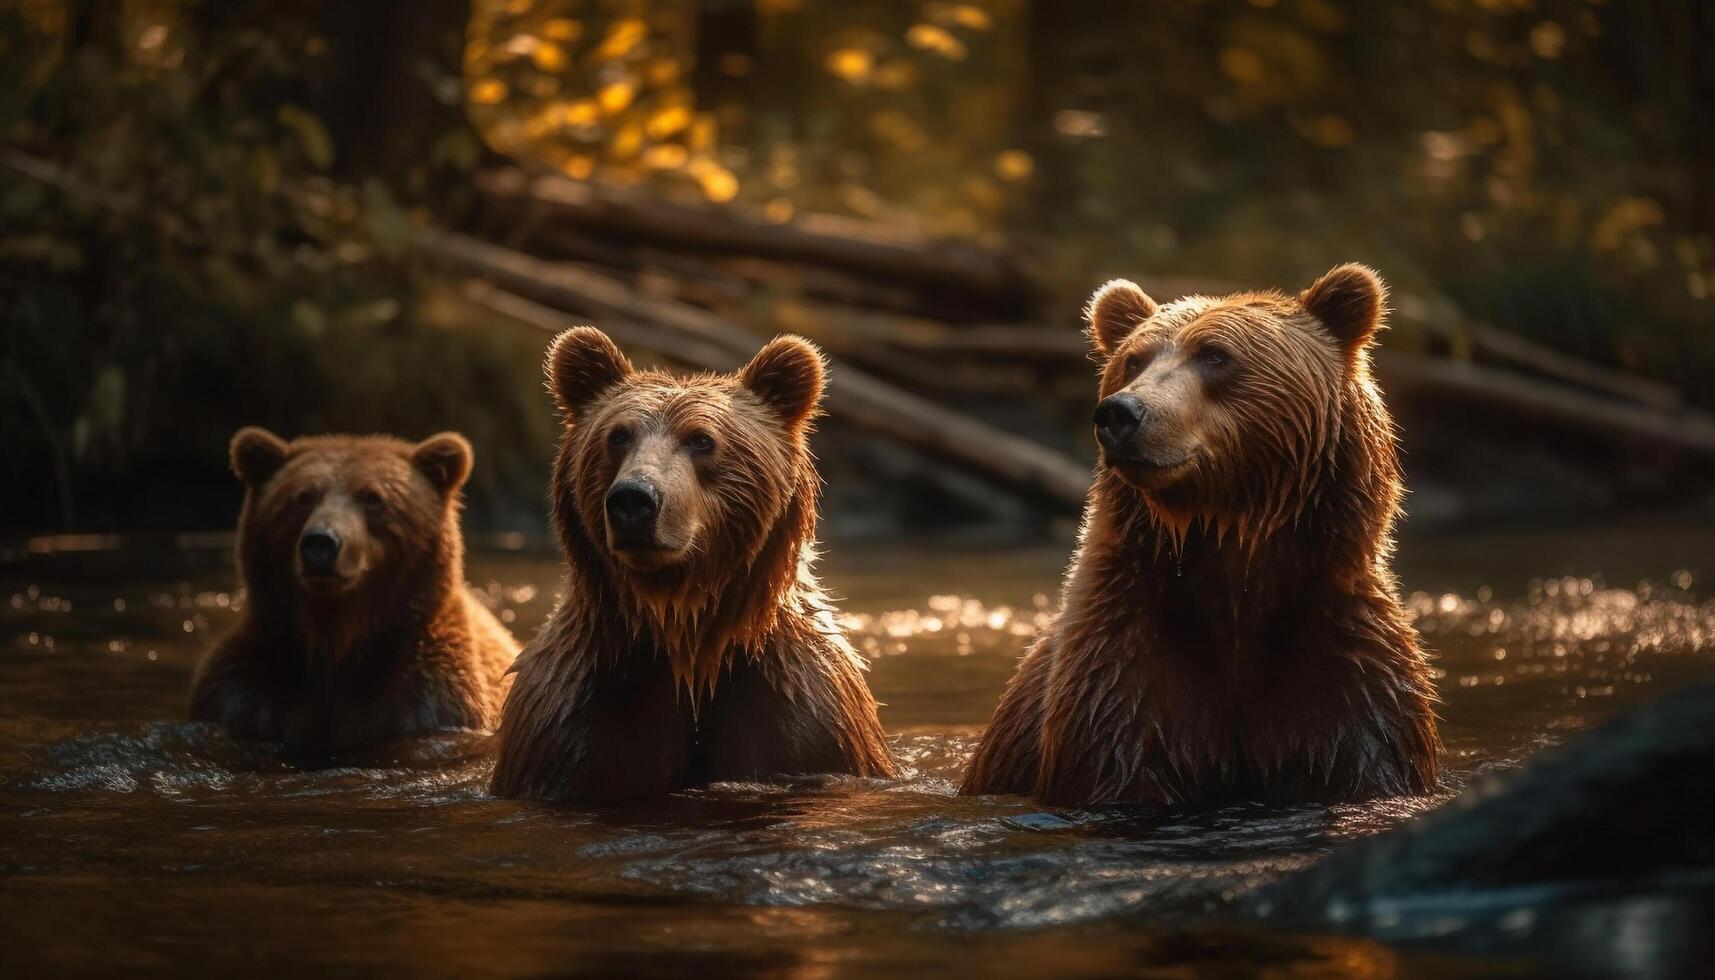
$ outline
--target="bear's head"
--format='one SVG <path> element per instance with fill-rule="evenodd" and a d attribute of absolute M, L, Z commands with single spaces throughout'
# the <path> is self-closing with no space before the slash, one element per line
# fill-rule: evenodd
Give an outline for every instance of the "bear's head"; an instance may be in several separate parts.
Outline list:
<path fill-rule="evenodd" d="M 393 604 L 433 599 L 450 574 L 457 574 L 463 559 L 457 519 L 459 491 L 470 473 L 474 457 L 469 443 L 457 433 L 440 433 L 416 445 L 384 436 L 313 436 L 289 442 L 261 428 L 248 427 L 235 434 L 230 445 L 231 468 L 247 488 L 239 529 L 240 566 L 254 606 L 282 603 L 297 608 L 365 607 L 380 617 Z"/>
<path fill-rule="evenodd" d="M 545 367 L 549 387 L 565 425 L 553 479 L 553 512 L 569 560 L 601 573 L 590 577 L 614 586 L 631 609 L 649 614 L 666 635 L 691 631 L 718 641 L 770 627 L 773 608 L 797 574 L 799 551 L 813 536 L 818 482 L 807 440 L 824 388 L 824 365 L 820 353 L 806 341 L 785 335 L 769 342 L 737 373 L 681 377 L 658 371 L 637 371 L 610 338 L 591 326 L 564 331 L 550 346 Z"/>
<path fill-rule="evenodd" d="M 1104 469 L 1141 495 L 1157 517 L 1181 531 L 1194 520 L 1245 533 L 1270 532 L 1314 502 L 1325 479 L 1342 466 L 1366 470 L 1344 474 L 1346 481 L 1373 480 L 1384 494 L 1396 466 L 1392 428 L 1369 374 L 1368 349 L 1385 318 L 1385 286 L 1372 269 L 1349 263 L 1332 269 L 1295 297 L 1272 291 L 1216 297 L 1191 296 L 1160 306 L 1134 284 L 1118 279 L 1097 290 L 1086 309 L 1090 337 L 1102 363 L 1098 403 L 1093 420 Z M 1355 448 L 1367 458 L 1347 460 Z"/>

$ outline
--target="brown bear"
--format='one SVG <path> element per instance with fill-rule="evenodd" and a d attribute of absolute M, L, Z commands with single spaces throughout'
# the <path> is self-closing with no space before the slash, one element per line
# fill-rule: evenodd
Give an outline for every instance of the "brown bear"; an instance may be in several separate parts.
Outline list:
<path fill-rule="evenodd" d="M 240 737 L 284 741 L 293 750 L 338 751 L 372 741 L 445 728 L 492 729 L 497 720 L 518 644 L 465 584 L 463 546 L 459 522 L 460 491 L 472 468 L 472 449 L 462 436 L 445 432 L 414 445 L 391 437 L 326 435 L 285 441 L 261 428 L 244 428 L 230 442 L 231 467 L 247 489 L 238 525 L 237 560 L 246 603 L 235 626 L 204 655 L 193 674 L 191 718 L 222 723 Z"/>
<path fill-rule="evenodd" d="M 561 333 L 547 353 L 547 382 L 565 424 L 550 487 L 552 517 L 567 563 L 561 602 L 521 656 L 499 732 L 499 754 L 491 790 L 502 797 L 614 802 L 712 782 L 816 771 L 890 777 L 895 770 L 862 669 L 811 569 L 820 480 L 806 442 L 823 391 L 824 365 L 816 349 L 798 338 L 777 337 L 736 374 L 683 377 L 635 369 L 607 335 L 589 326 Z"/>
<path fill-rule="evenodd" d="M 1436 786 L 1438 742 L 1430 668 L 1401 606 L 1391 568 L 1392 530 L 1402 492 L 1393 426 L 1371 373 L 1369 347 L 1385 316 L 1385 288 L 1376 273 L 1357 264 L 1332 269 L 1296 297 L 1273 291 L 1186 298 L 1160 307 L 1130 281 L 1109 282 L 1094 295 L 1087 310 L 1091 339 L 1102 365 L 1094 425 L 1102 454 L 1075 554 L 1065 575 L 1060 613 L 1021 662 L 967 771 L 961 792 L 1029 794 L 1054 804 L 1138 803 L 1194 807 L 1240 801 L 1331 801 L 1428 792 Z"/>

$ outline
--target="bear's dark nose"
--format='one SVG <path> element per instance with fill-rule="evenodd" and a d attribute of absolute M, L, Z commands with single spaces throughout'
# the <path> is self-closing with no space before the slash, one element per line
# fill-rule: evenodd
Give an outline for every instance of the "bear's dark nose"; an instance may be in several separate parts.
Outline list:
<path fill-rule="evenodd" d="M 1139 430 L 1145 414 L 1145 408 L 1140 399 L 1130 393 L 1120 392 L 1102 400 L 1096 408 L 1093 419 L 1097 438 L 1104 449 L 1113 453 L 1122 453 L 1129 449 L 1129 443 Z"/>
<path fill-rule="evenodd" d="M 333 572 L 335 563 L 340 553 L 341 543 L 339 536 L 330 528 L 309 528 L 302 534 L 299 544 L 299 553 L 304 572 L 312 574 L 329 574 Z"/>
<path fill-rule="evenodd" d="M 631 478 L 614 486 L 607 495 L 605 505 L 610 526 L 621 544 L 650 542 L 660 500 L 660 493 L 649 481 Z"/>

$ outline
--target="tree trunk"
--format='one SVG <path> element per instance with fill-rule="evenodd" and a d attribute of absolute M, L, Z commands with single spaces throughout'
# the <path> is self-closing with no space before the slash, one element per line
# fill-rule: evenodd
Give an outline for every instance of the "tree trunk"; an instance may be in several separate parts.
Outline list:
<path fill-rule="evenodd" d="M 465 116 L 462 77 L 463 47 L 471 10 L 470 0 L 327 0 L 320 13 L 320 25 L 328 46 L 325 71 L 310 76 L 316 112 L 327 126 L 336 146 L 335 175 L 349 181 L 376 176 L 408 197 L 431 195 L 448 177 L 448 140 L 473 140 L 472 151 L 481 145 Z"/>

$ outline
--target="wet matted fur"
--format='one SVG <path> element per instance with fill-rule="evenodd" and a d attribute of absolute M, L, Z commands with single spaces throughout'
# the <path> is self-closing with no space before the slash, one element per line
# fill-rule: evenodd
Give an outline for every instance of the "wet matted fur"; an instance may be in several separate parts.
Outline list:
<path fill-rule="evenodd" d="M 245 428 L 231 440 L 231 464 L 247 490 L 238 525 L 238 571 L 245 602 L 236 625 L 203 656 L 192 679 L 191 718 L 220 722 L 241 737 L 276 739 L 303 750 L 350 748 L 365 742 L 445 728 L 492 729 L 496 723 L 518 647 L 514 639 L 465 585 L 459 494 L 474 462 L 469 444 L 458 434 L 444 433 L 416 444 L 385 436 L 318 435 L 287 442 L 262 429 Z M 342 540 L 335 579 L 307 579 L 299 559 L 299 537 L 309 523 L 337 531 Z"/>
<path fill-rule="evenodd" d="M 1393 425 L 1371 375 L 1368 349 L 1383 320 L 1385 292 L 1379 277 L 1362 266 L 1335 268 L 1296 298 L 1273 291 L 1183 299 L 1160 307 L 1132 283 L 1116 280 L 1095 293 L 1088 310 L 1092 341 L 1102 364 L 1099 398 L 1132 392 L 1145 409 L 1136 437 L 1104 457 L 1087 499 L 1079 546 L 1065 575 L 1059 616 L 1026 654 L 969 766 L 961 792 L 1030 794 L 1059 805 L 1122 802 L 1193 806 L 1235 801 L 1328 801 L 1427 792 L 1435 786 L 1438 748 L 1431 670 L 1400 604 L 1391 562 L 1392 530 L 1402 493 Z"/>
<path fill-rule="evenodd" d="M 819 479 L 806 440 L 824 388 L 821 354 L 798 338 L 778 337 L 736 374 L 682 376 L 635 370 L 610 339 L 594 328 L 575 328 L 557 338 L 547 356 L 548 385 L 565 423 L 551 484 L 551 512 L 566 560 L 566 584 L 558 607 L 519 659 L 516 681 L 504 711 L 493 793 L 509 797 L 574 800 L 622 800 L 712 782 L 813 771 L 890 777 L 895 769 L 857 656 L 812 572 Z M 645 478 L 659 493 L 652 549 L 619 548 L 604 503 L 618 482 Z"/>

